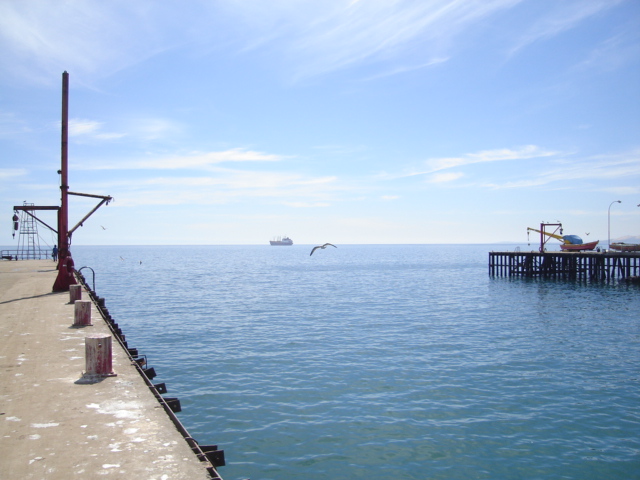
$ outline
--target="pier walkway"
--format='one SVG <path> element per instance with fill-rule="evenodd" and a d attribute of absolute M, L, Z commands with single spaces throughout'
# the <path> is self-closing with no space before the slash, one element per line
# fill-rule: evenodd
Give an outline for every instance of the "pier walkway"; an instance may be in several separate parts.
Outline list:
<path fill-rule="evenodd" d="M 113 369 L 118 376 L 104 378 L 99 381 L 87 381 L 83 374 L 85 367 L 85 336 L 93 334 L 111 334 L 109 327 L 91 303 L 93 326 L 74 328 L 74 305 L 69 302 L 69 293 L 51 293 L 56 275 L 55 264 L 49 260 L 30 260 L 26 261 L 0 261 L 0 478 L 4 480 L 56 480 L 106 478 L 150 480 L 193 480 L 214 478 L 194 453 L 143 379 L 124 348 L 113 339 Z M 83 290 L 83 299 L 89 299 Z"/>

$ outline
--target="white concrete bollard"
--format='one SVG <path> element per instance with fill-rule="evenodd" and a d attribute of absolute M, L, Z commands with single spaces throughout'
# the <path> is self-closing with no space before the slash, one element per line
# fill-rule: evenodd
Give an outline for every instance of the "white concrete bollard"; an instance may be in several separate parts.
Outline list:
<path fill-rule="evenodd" d="M 85 337 L 85 347 L 86 375 L 111 376 L 115 376 L 112 367 L 112 336 L 105 334 L 98 334 Z"/>
<path fill-rule="evenodd" d="M 74 326 L 91 326 L 91 301 L 87 300 L 76 300 L 74 307 Z"/>
<path fill-rule="evenodd" d="M 82 287 L 81 285 L 70 285 L 69 289 L 70 295 L 70 303 L 73 303 L 72 304 L 81 299 Z"/>

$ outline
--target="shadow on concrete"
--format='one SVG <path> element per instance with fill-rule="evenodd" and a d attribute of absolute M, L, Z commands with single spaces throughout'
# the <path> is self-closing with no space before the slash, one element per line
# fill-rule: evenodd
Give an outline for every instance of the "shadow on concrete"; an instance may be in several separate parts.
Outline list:
<path fill-rule="evenodd" d="M 69 294 L 66 292 L 49 292 L 49 293 L 38 295 L 27 297 L 18 298 L 1 302 L 0 303 L 1 304 L 6 304 L 15 302 L 19 301 L 30 300 L 49 296 L 54 295 L 65 294 L 65 293 Z"/>
<path fill-rule="evenodd" d="M 80 385 L 89 385 L 93 384 L 100 383 L 106 379 L 108 377 L 100 375 L 92 375 L 84 373 L 82 377 L 74 382 L 75 384 Z"/>

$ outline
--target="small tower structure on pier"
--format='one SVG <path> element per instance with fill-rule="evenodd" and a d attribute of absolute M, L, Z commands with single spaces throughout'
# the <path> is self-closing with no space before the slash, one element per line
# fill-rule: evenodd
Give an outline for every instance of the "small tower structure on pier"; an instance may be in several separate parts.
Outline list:
<path fill-rule="evenodd" d="M 40 248 L 40 241 L 38 231 L 37 222 L 34 215 L 34 211 L 27 208 L 36 206 L 32 203 L 25 202 L 22 203 L 25 209 L 20 211 L 19 223 L 17 231 L 18 237 L 17 258 L 22 260 L 25 259 L 41 259 L 43 255 Z M 44 257 L 48 254 L 45 252 Z"/>

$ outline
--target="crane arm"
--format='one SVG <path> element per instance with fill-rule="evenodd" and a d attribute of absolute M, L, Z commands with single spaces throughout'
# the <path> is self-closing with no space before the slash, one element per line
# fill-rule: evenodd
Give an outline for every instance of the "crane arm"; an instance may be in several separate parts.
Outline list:
<path fill-rule="evenodd" d="M 561 236 L 556 234 L 545 232 L 529 227 L 526 229 L 529 231 L 533 231 L 544 234 L 545 235 L 561 240 L 565 243 L 570 243 Z"/>

